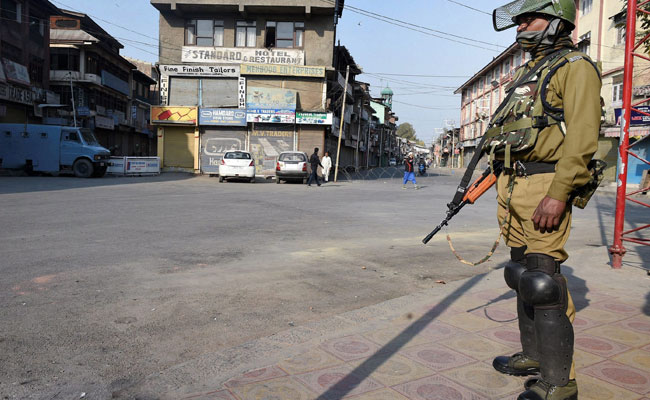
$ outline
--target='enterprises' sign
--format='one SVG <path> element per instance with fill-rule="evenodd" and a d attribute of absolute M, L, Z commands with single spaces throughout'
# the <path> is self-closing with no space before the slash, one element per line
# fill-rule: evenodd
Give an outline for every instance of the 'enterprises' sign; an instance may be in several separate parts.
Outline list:
<path fill-rule="evenodd" d="M 286 76 L 309 77 L 314 77 L 321 78 L 325 77 L 325 67 L 311 66 L 283 65 L 271 64 L 241 64 L 241 75 L 275 75 Z"/>
<path fill-rule="evenodd" d="M 161 75 L 180 76 L 193 76 L 216 77 L 229 77 L 234 78 L 240 76 L 240 67 L 235 65 L 227 66 L 194 65 L 159 65 L 160 69 Z"/>
<path fill-rule="evenodd" d="M 182 51 L 182 62 L 193 63 L 230 63 L 239 64 L 243 63 L 266 64 L 297 65 L 304 65 L 304 51 L 292 49 L 273 50 L 250 48 L 235 48 L 213 47 L 187 46 L 183 46 Z"/>
<path fill-rule="evenodd" d="M 199 112 L 199 125 L 235 126 L 247 126 L 247 116 L 245 110 L 235 109 L 211 108 L 201 108 Z"/>

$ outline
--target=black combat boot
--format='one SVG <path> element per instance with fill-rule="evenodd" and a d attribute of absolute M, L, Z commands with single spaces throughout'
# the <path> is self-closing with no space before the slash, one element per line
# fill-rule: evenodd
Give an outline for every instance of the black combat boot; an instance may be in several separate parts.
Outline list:
<path fill-rule="evenodd" d="M 517 400 L 578 400 L 578 391 L 577 384 L 575 379 L 571 380 L 564 386 L 556 386 L 540 379 L 528 389 L 518 396 Z"/>
<path fill-rule="evenodd" d="M 493 367 L 498 371 L 505 374 L 517 376 L 521 376 L 534 375 L 539 373 L 540 369 L 535 330 L 534 319 L 534 311 L 533 307 L 523 302 L 519 292 L 519 281 L 522 274 L 526 269 L 526 255 L 525 257 L 526 246 L 517 248 L 511 248 L 511 260 L 504 269 L 504 278 L 508 286 L 517 292 L 517 307 L 518 321 L 520 332 L 520 338 L 522 346 L 522 351 L 511 356 L 502 356 L 496 357 L 493 361 Z"/>

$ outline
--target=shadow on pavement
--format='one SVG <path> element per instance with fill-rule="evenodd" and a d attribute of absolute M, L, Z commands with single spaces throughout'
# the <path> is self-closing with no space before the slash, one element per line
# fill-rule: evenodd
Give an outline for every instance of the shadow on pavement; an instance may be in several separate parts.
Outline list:
<path fill-rule="evenodd" d="M 195 175 L 187 173 L 163 173 L 156 176 L 117 176 L 107 175 L 101 178 L 77 178 L 71 175 L 49 176 L 36 176 L 32 177 L 22 176 L 16 177 L 6 176 L 0 177 L 0 194 L 21 193 L 48 191 L 54 191 L 74 189 L 98 187 L 122 185 L 149 183 L 182 181 L 195 178 Z"/>
<path fill-rule="evenodd" d="M 479 275 L 474 276 L 453 292 L 446 297 L 430 310 L 404 330 L 397 336 L 381 348 L 365 361 L 331 387 L 324 393 L 319 396 L 316 400 L 325 400 L 340 399 L 346 396 L 403 347 L 415 337 L 432 322 L 436 319 L 460 297 L 485 277 L 488 273 L 484 273 Z"/>
<path fill-rule="evenodd" d="M 569 291 L 571 295 L 576 311 L 577 312 L 584 309 L 588 306 L 590 301 L 586 296 L 589 291 L 585 280 L 578 277 L 573 273 L 574 269 L 571 267 L 563 265 L 561 268 L 562 274 L 567 278 L 568 282 Z"/>

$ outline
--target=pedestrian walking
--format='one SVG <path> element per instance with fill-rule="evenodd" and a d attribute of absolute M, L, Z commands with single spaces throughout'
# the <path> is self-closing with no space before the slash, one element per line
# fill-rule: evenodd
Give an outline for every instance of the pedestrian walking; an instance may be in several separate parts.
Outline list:
<path fill-rule="evenodd" d="M 324 156 L 321 161 L 322 167 L 322 173 L 324 181 L 324 182 L 328 182 L 329 175 L 331 170 L 332 164 L 331 158 L 329 152 L 325 152 Z"/>
<path fill-rule="evenodd" d="M 413 183 L 415 190 L 419 189 L 419 188 L 416 182 L 414 168 L 414 164 L 415 164 L 414 160 L 413 153 L 409 153 L 404 161 L 405 167 L 404 177 L 403 182 L 403 189 L 407 188 L 406 184 L 410 181 Z"/>
<path fill-rule="evenodd" d="M 575 308 L 564 277 L 561 273 L 561 264 L 569 257 L 564 247 L 569 236 L 571 225 L 571 193 L 592 178 L 587 166 L 597 149 L 601 111 L 600 100 L 601 81 L 598 70 L 586 54 L 578 52 L 571 39 L 576 13 L 575 0 L 516 0 L 494 11 L 493 25 L 497 32 L 517 26 L 516 40 L 532 59 L 517 70 L 506 92 L 507 96 L 497 110 L 485 134 L 482 149 L 504 163 L 504 172 L 497 179 L 498 205 L 497 215 L 506 244 L 511 248 L 511 260 L 504 269 L 505 282 L 517 292 L 517 311 L 522 351 L 510 356 L 499 356 L 493 360 L 493 367 L 501 373 L 519 376 L 540 374 L 537 378 L 531 378 L 517 400 L 573 400 L 578 398 L 578 388 L 575 374 L 573 321 L 575 316 Z"/>
<path fill-rule="evenodd" d="M 318 167 L 323 167 L 320 161 L 318 154 L 319 148 L 315 148 L 313 153 L 310 157 L 309 161 L 311 166 L 311 173 L 307 183 L 309 187 L 314 180 L 316 182 L 317 186 L 321 186 L 318 175 Z"/>

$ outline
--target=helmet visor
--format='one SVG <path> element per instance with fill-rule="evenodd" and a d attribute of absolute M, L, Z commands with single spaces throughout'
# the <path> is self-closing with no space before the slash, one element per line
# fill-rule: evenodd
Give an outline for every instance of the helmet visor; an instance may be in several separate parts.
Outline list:
<path fill-rule="evenodd" d="M 494 10 L 493 13 L 493 26 L 496 31 L 502 31 L 516 26 L 516 18 L 521 15 L 528 13 L 535 12 L 540 10 L 552 3 L 550 1 L 534 0 L 515 0 L 507 4 Z"/>

